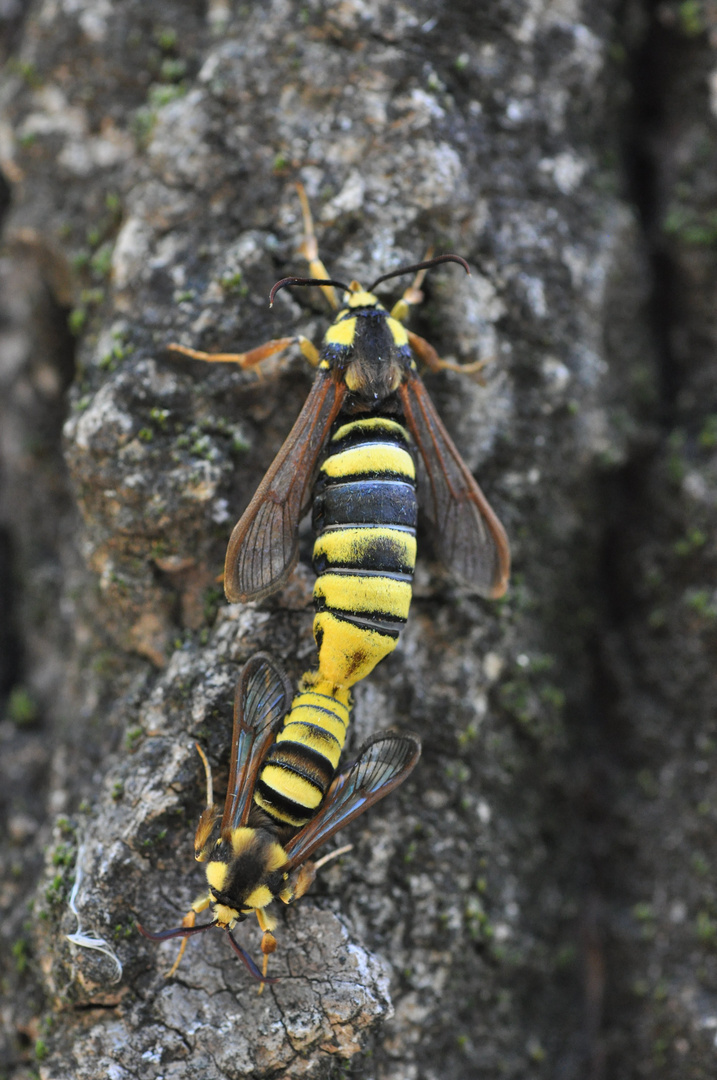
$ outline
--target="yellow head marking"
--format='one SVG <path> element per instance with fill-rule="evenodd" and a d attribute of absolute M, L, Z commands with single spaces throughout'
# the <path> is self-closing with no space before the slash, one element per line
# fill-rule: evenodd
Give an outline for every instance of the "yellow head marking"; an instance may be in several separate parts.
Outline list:
<path fill-rule="evenodd" d="M 209 886 L 217 892 L 222 892 L 227 879 L 228 869 L 227 864 L 217 861 L 212 861 L 207 864 L 206 869 L 206 876 Z"/>
<path fill-rule="evenodd" d="M 260 885 L 249 894 L 244 901 L 245 907 L 256 909 L 260 909 L 265 907 L 272 901 L 273 897 L 269 888 L 265 885 Z"/>
<path fill-rule="evenodd" d="M 359 287 L 357 291 L 352 291 L 348 296 L 347 300 L 349 308 L 366 307 L 376 307 L 381 308 L 380 302 L 374 294 L 364 290 Z"/>

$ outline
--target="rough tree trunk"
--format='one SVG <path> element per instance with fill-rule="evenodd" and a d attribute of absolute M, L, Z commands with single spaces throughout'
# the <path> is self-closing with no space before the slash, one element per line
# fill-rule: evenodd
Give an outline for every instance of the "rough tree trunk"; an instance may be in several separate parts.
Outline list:
<path fill-rule="evenodd" d="M 216 1078 L 349 1075 L 393 1079 L 714 1077 L 717 1050 L 717 909 L 715 859 L 717 406 L 715 399 L 717 12 L 711 2 L 647 4 L 568 0 L 362 0 L 248 3 L 110 0 L 0 6 L 7 37 L 0 134 L 5 246 L 0 262 L 0 534 L 4 719 L 1 724 L 3 1076 L 53 1078 Z M 308 532 L 299 569 L 281 594 L 262 604 L 226 606 L 217 581 L 229 532 L 295 418 L 311 380 L 299 358 L 262 376 L 175 358 L 164 347 L 173 340 L 211 350 L 243 349 L 298 330 L 317 341 L 327 314 L 319 296 L 285 294 L 269 312 L 267 290 L 281 275 L 302 271 L 296 179 L 310 192 L 323 259 L 338 278 L 367 281 L 434 248 L 461 252 L 474 268 L 468 280 L 454 266 L 433 272 L 413 324 L 448 358 L 488 358 L 483 385 L 452 372 L 426 380 L 446 423 L 510 533 L 516 569 L 505 601 L 484 604 L 451 587 L 421 534 L 415 600 L 399 649 L 357 690 L 351 746 L 389 725 L 421 735 L 425 754 L 408 784 L 349 831 L 354 847 L 280 923 L 273 970 L 283 978 L 261 996 L 219 933 L 191 942 L 176 978 L 162 978 L 176 950 L 140 939 L 136 919 L 155 929 L 176 925 L 203 883 L 190 845 L 204 796 L 196 739 L 226 778 L 233 688 L 242 662 L 261 647 L 282 660 L 294 681 L 313 659 Z M 106 940 L 106 952 L 67 940 L 79 930 L 87 936 Z M 256 954 L 259 933 L 247 925 L 241 940 Z"/>

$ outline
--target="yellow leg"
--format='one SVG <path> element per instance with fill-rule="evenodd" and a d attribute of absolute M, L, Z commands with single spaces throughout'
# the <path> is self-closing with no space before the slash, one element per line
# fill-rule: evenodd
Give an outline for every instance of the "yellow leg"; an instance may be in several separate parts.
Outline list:
<path fill-rule="evenodd" d="M 409 344 L 415 355 L 433 371 L 450 370 L 467 374 L 478 373 L 489 361 L 489 357 L 467 364 L 462 364 L 441 359 L 432 345 L 425 339 L 411 331 L 407 331 Z"/>
<path fill-rule="evenodd" d="M 197 899 L 182 921 L 182 927 L 194 927 L 196 920 L 196 915 L 207 909 L 211 901 L 209 894 L 208 894 Z M 165 979 L 173 976 L 180 964 L 183 956 L 186 949 L 188 938 L 185 937 L 182 941 L 179 952 L 172 966 L 165 975 Z"/>
<path fill-rule="evenodd" d="M 427 272 L 427 268 L 423 268 L 417 272 L 410 286 L 407 287 L 400 300 L 396 302 L 390 313 L 391 316 L 401 322 L 405 322 L 409 312 L 409 307 L 422 303 L 424 296 L 421 290 L 422 283 Z M 432 257 L 434 248 L 430 247 L 427 251 L 423 261 L 427 261 Z"/>
<path fill-rule="evenodd" d="M 306 192 L 302 184 L 297 182 L 296 186 L 301 205 L 304 229 L 304 238 L 300 247 L 300 252 L 306 259 L 309 264 L 310 276 L 315 278 L 326 279 L 331 276 L 320 258 L 318 254 L 318 243 L 315 235 L 313 221 Z M 338 309 L 339 305 L 333 286 L 319 286 L 334 310 Z"/>
<path fill-rule="evenodd" d="M 299 336 L 297 340 L 299 344 L 300 350 L 305 359 L 314 367 L 318 366 L 320 359 L 320 355 L 319 351 L 311 341 L 303 336 Z"/>

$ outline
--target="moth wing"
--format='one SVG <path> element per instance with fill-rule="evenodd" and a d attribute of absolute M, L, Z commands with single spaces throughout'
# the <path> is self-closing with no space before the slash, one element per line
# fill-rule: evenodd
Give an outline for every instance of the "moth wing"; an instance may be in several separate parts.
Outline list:
<path fill-rule="evenodd" d="M 466 465 L 445 428 L 420 377 L 410 370 L 399 390 L 405 418 L 420 452 L 425 468 L 425 475 L 419 475 L 419 505 L 431 522 L 437 554 L 452 573 L 463 583 L 481 595 L 496 598 L 503 595 L 507 587 L 510 568 L 510 551 L 505 531 Z"/>
<path fill-rule="evenodd" d="M 226 554 L 224 580 L 226 596 L 230 602 L 258 600 L 275 591 L 287 581 L 298 559 L 298 526 L 307 505 L 311 486 L 318 460 L 331 426 L 341 408 L 346 387 L 326 371 L 320 369 L 304 405 L 292 429 L 241 518 L 232 531 Z"/>
<path fill-rule="evenodd" d="M 296 836 L 285 845 L 291 868 L 300 865 L 335 833 L 391 792 L 408 777 L 420 757 L 421 745 L 419 739 L 409 735 L 382 734 L 369 741 L 361 750 L 355 762 L 336 776 L 319 811 Z"/>
<path fill-rule="evenodd" d="M 233 734 L 229 780 L 220 832 L 245 824 L 250 812 L 255 784 L 262 763 L 270 746 L 279 730 L 290 707 L 292 696 L 291 685 L 283 672 L 268 654 L 257 653 L 247 661 L 240 675 L 235 696 Z"/>

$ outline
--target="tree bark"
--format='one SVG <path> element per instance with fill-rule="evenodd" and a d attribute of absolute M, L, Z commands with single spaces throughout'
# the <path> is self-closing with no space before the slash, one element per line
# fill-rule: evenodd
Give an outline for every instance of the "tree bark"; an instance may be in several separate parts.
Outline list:
<path fill-rule="evenodd" d="M 3 1075 L 44 1079 L 310 1077 L 344 1074 L 385 1079 L 713 1077 L 715 1068 L 717 910 L 715 864 L 715 371 L 716 7 L 712 4 L 500 0 L 494 4 L 354 0 L 256 4 L 44 0 L 4 14 L 10 55 L 1 86 L 4 253 L 0 259 L 0 589 L 3 601 L 2 834 Z M 449 266 L 432 271 L 411 325 L 449 359 L 487 359 L 480 383 L 461 372 L 425 376 L 441 416 L 510 534 L 515 572 L 505 600 L 484 603 L 451 585 L 422 531 L 412 613 L 397 650 L 356 690 L 349 749 L 389 726 L 419 734 L 424 755 L 408 783 L 345 832 L 354 851 L 322 871 L 310 893 L 280 918 L 271 970 L 282 978 L 262 994 L 215 931 L 191 941 L 175 977 L 164 979 L 177 943 L 155 946 L 135 931 L 176 926 L 203 885 L 191 839 L 206 798 L 196 741 L 208 752 L 221 795 L 228 765 L 233 691 L 242 663 L 259 648 L 275 655 L 295 681 L 313 663 L 310 536 L 303 530 L 301 563 L 286 588 L 262 604 L 226 605 L 218 581 L 229 533 L 297 416 L 312 378 L 300 356 L 253 372 L 178 358 L 168 342 L 226 353 L 299 332 L 320 343 L 327 306 L 307 289 L 266 301 L 274 280 L 305 271 L 297 180 L 310 195 L 322 259 L 337 279 L 368 281 L 433 249 L 464 255 L 472 278 Z M 247 925 L 240 940 L 256 956 L 260 935 Z"/>

